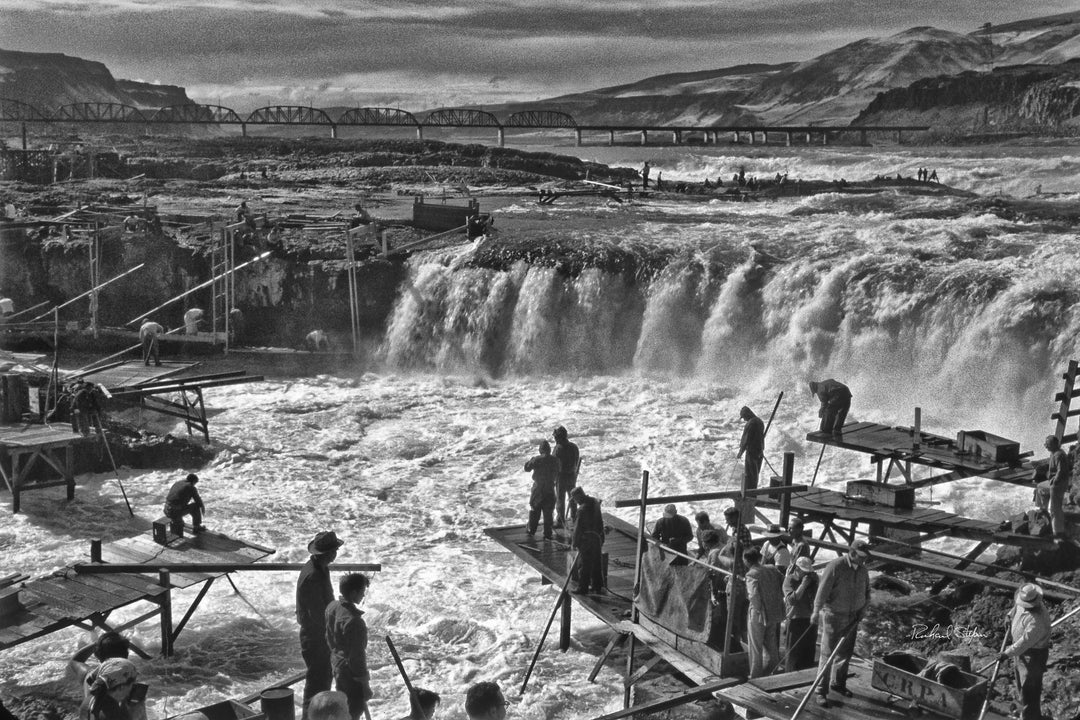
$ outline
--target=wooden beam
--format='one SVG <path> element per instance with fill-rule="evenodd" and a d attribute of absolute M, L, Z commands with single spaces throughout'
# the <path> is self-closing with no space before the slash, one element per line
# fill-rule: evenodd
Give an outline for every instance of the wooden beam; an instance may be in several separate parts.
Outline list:
<path fill-rule="evenodd" d="M 654 667 L 664 659 L 660 655 L 656 655 L 642 665 L 624 681 L 628 687 L 632 686 L 648 673 Z"/>
<path fill-rule="evenodd" d="M 174 643 L 189 620 L 214 582 L 214 578 L 210 578 L 202 584 L 199 592 L 181 620 L 172 631 L 171 642 Z"/>
<path fill-rule="evenodd" d="M 588 677 L 589 683 L 594 682 L 601 669 L 614 650 L 625 642 L 630 633 L 619 632 L 615 632 L 607 645 L 595 664 Z"/>
<path fill-rule="evenodd" d="M 106 574 L 156 573 L 162 570 L 185 573 L 224 573 L 238 571 L 300 571 L 306 563 L 251 563 L 247 564 L 231 563 L 191 563 L 159 562 L 151 560 L 145 563 L 110 563 L 96 564 L 82 563 L 71 566 L 75 572 L 81 574 Z M 381 563 L 340 563 L 335 562 L 332 567 L 336 571 L 348 572 L 381 571 Z"/>
<path fill-rule="evenodd" d="M 992 544 L 988 541 L 984 541 L 976 544 L 972 550 L 965 555 L 954 567 L 953 569 L 958 571 L 963 570 L 967 567 Z M 929 589 L 929 595 L 937 595 L 954 579 L 949 576 L 943 576 Z"/>
<path fill-rule="evenodd" d="M 799 484 L 786 487 L 768 487 L 749 490 L 737 490 L 670 496 L 661 496 L 645 498 L 644 505 L 658 505 L 672 503 L 724 499 L 736 500 L 744 497 L 756 497 L 779 493 L 803 492 L 810 488 L 806 485 Z M 637 499 L 616 500 L 614 504 L 615 508 L 636 507 L 642 505 L 642 499 Z"/>
<path fill-rule="evenodd" d="M 597 717 L 593 720 L 618 720 L 639 715 L 644 716 L 655 714 L 698 700 L 706 698 L 719 690 L 740 684 L 741 680 L 737 678 L 730 678 L 716 682 L 704 684 L 680 694 L 644 704 L 635 706 Z"/>

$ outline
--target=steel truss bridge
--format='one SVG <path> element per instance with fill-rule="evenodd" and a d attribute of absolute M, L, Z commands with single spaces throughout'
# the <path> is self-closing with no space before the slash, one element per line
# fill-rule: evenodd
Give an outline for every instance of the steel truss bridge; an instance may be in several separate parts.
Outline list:
<path fill-rule="evenodd" d="M 897 142 L 901 141 L 903 132 L 927 131 L 929 126 L 850 126 L 832 125 L 778 126 L 756 125 L 721 126 L 709 125 L 580 125 L 570 114 L 556 110 L 532 110 L 512 113 L 501 120 L 491 113 L 479 109 L 453 108 L 433 111 L 422 117 L 401 109 L 380 107 L 349 109 L 333 117 L 325 110 L 308 106 L 278 105 L 259 108 L 244 116 L 227 107 L 191 103 L 148 109 L 116 103 L 73 103 L 48 111 L 17 100 L 0 97 L 0 123 L 43 123 L 105 123 L 140 127 L 201 125 L 238 126 L 246 138 L 249 126 L 310 126 L 326 128 L 331 137 L 337 138 L 339 127 L 397 127 L 414 128 L 418 139 L 423 139 L 425 128 L 490 128 L 495 130 L 499 147 L 505 144 L 507 129 L 574 130 L 577 145 L 583 144 L 584 133 L 606 133 L 609 146 L 615 144 L 617 135 L 637 135 L 642 145 L 650 143 L 649 134 L 668 136 L 672 144 L 680 144 L 696 135 L 703 143 L 718 143 L 720 136 L 730 134 L 732 142 L 768 143 L 771 136 L 785 145 L 826 143 L 842 134 L 856 133 L 865 145 L 868 133 L 895 133 Z"/>

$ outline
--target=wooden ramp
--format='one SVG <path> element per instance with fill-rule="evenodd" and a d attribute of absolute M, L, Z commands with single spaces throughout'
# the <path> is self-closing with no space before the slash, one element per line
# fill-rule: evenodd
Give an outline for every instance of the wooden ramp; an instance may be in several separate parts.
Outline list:
<path fill-rule="evenodd" d="M 208 573 L 155 572 L 151 573 L 95 574 L 79 573 L 76 567 L 68 567 L 50 576 L 32 580 L 0 592 L 13 605 L 11 595 L 17 594 L 18 611 L 0 615 L 0 651 L 74 625 L 85 630 L 101 629 L 122 630 L 154 617 L 161 619 L 162 653 L 169 656 L 175 641 L 216 578 L 227 577 L 229 571 Z M 101 546 L 91 545 L 91 560 L 104 563 L 147 564 L 175 563 L 179 564 L 210 563 L 228 565 L 238 570 L 272 554 L 275 550 L 212 532 L 204 532 L 180 539 L 174 535 L 166 547 L 155 543 L 150 534 L 121 539 Z M 172 590 L 199 585 L 203 584 L 196 598 L 175 628 L 172 621 Z M 149 602 L 157 606 L 124 626 L 110 626 L 108 619 L 113 611 L 141 601 Z"/>
<path fill-rule="evenodd" d="M 907 720 L 920 714 L 909 710 L 909 701 L 871 687 L 872 665 L 866 660 L 853 658 L 849 666 L 848 688 L 855 695 L 851 698 L 845 698 L 835 693 L 830 694 L 831 708 L 821 708 L 811 698 L 798 717 L 807 720 Z M 816 667 L 811 669 L 759 678 L 716 691 L 718 696 L 741 708 L 751 710 L 773 720 L 790 720 L 813 681 L 817 671 Z M 989 711 L 984 715 L 989 720 L 1006 720 L 1005 716 Z M 929 714 L 925 717 L 944 717 L 936 714 Z"/>
<path fill-rule="evenodd" d="M 0 475 L 12 495 L 12 511 L 16 513 L 20 511 L 20 493 L 32 489 L 39 489 L 63 485 L 67 487 L 67 499 L 74 499 L 75 488 L 73 444 L 82 437 L 66 425 L 16 424 L 0 424 Z M 60 475 L 61 479 L 33 481 L 28 479 L 29 472 L 39 461 L 51 467 Z"/>
<path fill-rule="evenodd" d="M 106 366 L 100 369 L 92 370 L 80 376 L 86 381 L 104 386 L 111 393 L 141 386 L 153 382 L 180 375 L 194 368 L 199 363 L 163 360 L 161 366 L 145 365 L 139 360 L 132 360 Z"/>

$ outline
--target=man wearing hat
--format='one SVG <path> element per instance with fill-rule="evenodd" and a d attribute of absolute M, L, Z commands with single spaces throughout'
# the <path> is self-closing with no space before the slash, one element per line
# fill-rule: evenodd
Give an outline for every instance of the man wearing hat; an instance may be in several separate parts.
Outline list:
<path fill-rule="evenodd" d="M 1043 602 L 1043 593 L 1039 586 L 1029 583 L 1020 587 L 1015 597 L 1014 607 L 1010 614 L 1010 634 L 1013 642 L 998 657 L 999 661 L 1010 658 L 1015 660 L 1020 686 L 1021 720 L 1043 720 L 1041 709 L 1041 698 L 1043 675 L 1047 665 L 1051 633 L 1051 623 L 1048 612 Z"/>
<path fill-rule="evenodd" d="M 587 495 L 582 487 L 576 486 L 570 490 L 570 502 L 577 507 L 577 519 L 574 526 L 572 541 L 572 547 L 578 550 L 580 560 L 578 585 L 575 592 L 581 594 L 592 592 L 596 594 L 603 594 L 602 547 L 605 537 L 603 520 L 599 501 Z"/>
<path fill-rule="evenodd" d="M 300 631 L 301 652 L 307 668 L 303 702 L 303 709 L 305 718 L 311 699 L 319 692 L 330 690 L 333 677 L 330 648 L 326 638 L 325 617 L 326 609 L 334 599 L 333 587 L 328 566 L 336 559 L 338 550 L 343 544 L 334 531 L 318 532 L 308 545 L 310 557 L 300 572 L 296 588 L 296 613 Z"/>
<path fill-rule="evenodd" d="M 782 574 L 786 573 L 791 561 L 791 556 L 786 543 L 787 538 L 779 524 L 772 524 L 763 537 L 765 541 L 761 546 L 762 560 L 763 565 L 774 565 Z"/>
<path fill-rule="evenodd" d="M 821 381 L 810 381 L 809 386 L 812 394 L 817 396 L 821 403 L 819 410 L 820 424 L 820 432 L 838 434 L 842 432 L 842 428 L 850 408 L 852 396 L 850 389 L 845 385 L 834 379 L 828 379 Z"/>
<path fill-rule="evenodd" d="M 189 473 L 184 480 L 178 481 L 171 486 L 164 503 L 163 514 L 175 523 L 182 525 L 184 516 L 190 514 L 194 533 L 200 532 L 205 529 L 202 523 L 202 516 L 205 512 L 205 507 L 196 487 L 199 479 L 195 473 Z"/>
<path fill-rule="evenodd" d="M 564 426 L 558 426 L 553 433 L 555 444 L 553 455 L 559 462 L 560 467 L 557 479 L 556 517 L 554 523 L 556 529 L 564 528 L 566 519 L 566 499 L 568 494 L 576 485 L 580 458 L 578 446 L 568 439 L 568 432 Z M 575 506 L 571 504 L 571 519 L 574 519 Z"/>
<path fill-rule="evenodd" d="M 1064 510 L 1065 497 L 1071 486 L 1072 465 L 1068 454 L 1061 448 L 1058 438 L 1054 435 L 1048 435 L 1044 442 L 1044 447 L 1051 453 L 1047 466 L 1047 479 L 1037 484 L 1036 500 L 1039 507 L 1050 514 L 1053 532 L 1056 539 L 1062 539 L 1066 537 Z"/>
<path fill-rule="evenodd" d="M 654 524 L 653 537 L 659 542 L 673 550 L 684 555 L 688 554 L 688 543 L 695 537 L 689 519 L 679 514 L 675 505 L 669 504 L 664 507 L 663 517 Z M 689 562 L 683 557 L 677 556 L 669 564 L 674 565 L 685 565 Z"/>
<path fill-rule="evenodd" d="M 819 667 L 820 683 L 817 688 L 819 706 L 829 707 L 828 691 L 832 690 L 845 697 L 851 697 L 852 693 L 846 687 L 850 659 L 854 649 L 858 625 L 869 604 L 870 596 L 869 574 L 864 562 L 870 556 L 866 540 L 856 539 L 852 543 L 847 554 L 828 563 L 822 572 L 810 619 L 811 624 L 817 624 L 820 617 L 822 630 L 819 652 Z M 839 646 L 835 658 L 832 651 Z"/>
<path fill-rule="evenodd" d="M 783 596 L 783 576 L 774 566 L 761 565 L 762 555 L 758 548 L 751 546 L 743 550 L 743 559 L 747 566 L 745 579 L 748 602 L 747 629 L 750 667 L 749 678 L 772 675 L 781 660 L 779 652 L 780 626 L 785 616 Z"/>
<path fill-rule="evenodd" d="M 818 577 L 814 570 L 811 558 L 805 555 L 797 558 L 785 576 L 783 586 L 784 599 L 787 609 L 787 624 L 786 637 L 787 657 L 785 673 L 812 667 L 814 663 L 814 653 L 817 642 L 817 626 L 811 623 L 813 604 L 819 583 Z"/>
<path fill-rule="evenodd" d="M 758 486 L 760 471 L 764 455 L 764 443 L 765 429 L 764 422 L 747 406 L 743 406 L 740 410 L 740 416 L 745 422 L 741 439 L 739 452 L 737 457 L 742 458 L 745 453 L 744 468 L 744 489 L 756 489 Z"/>
<path fill-rule="evenodd" d="M 809 544 L 805 538 L 804 521 L 800 518 L 796 518 L 789 523 L 788 532 L 791 540 L 790 555 L 792 559 L 797 559 L 804 556 L 809 557 L 811 553 Z"/>

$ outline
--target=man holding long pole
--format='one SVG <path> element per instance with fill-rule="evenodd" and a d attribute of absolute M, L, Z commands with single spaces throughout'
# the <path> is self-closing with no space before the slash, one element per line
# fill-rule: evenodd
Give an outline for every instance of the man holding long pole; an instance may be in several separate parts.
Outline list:
<path fill-rule="evenodd" d="M 854 648 L 858 625 L 869 604 L 870 596 L 869 575 L 865 563 L 869 553 L 866 540 L 856 539 L 851 544 L 847 554 L 828 563 L 821 575 L 810 621 L 811 625 L 820 623 L 822 631 L 819 653 L 819 669 L 820 683 L 817 688 L 817 703 L 823 707 L 830 707 L 829 689 L 847 698 L 853 695 L 846 687 L 848 667 Z"/>
<path fill-rule="evenodd" d="M 999 656 L 997 660 L 1014 659 L 1019 677 L 1020 690 L 1021 720 L 1042 720 L 1041 699 L 1043 676 L 1047 663 L 1050 644 L 1051 624 L 1048 612 L 1043 602 L 1041 588 L 1031 583 L 1022 586 L 1017 592 L 1014 606 L 1010 615 L 1010 631 L 1012 642 Z"/>

